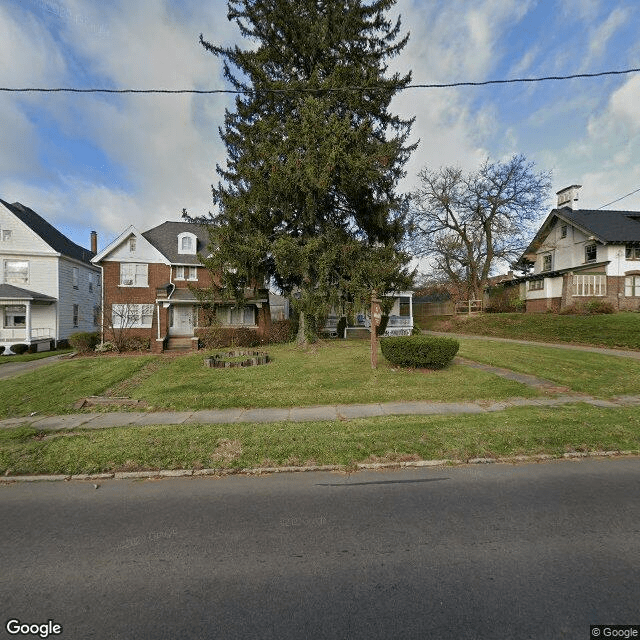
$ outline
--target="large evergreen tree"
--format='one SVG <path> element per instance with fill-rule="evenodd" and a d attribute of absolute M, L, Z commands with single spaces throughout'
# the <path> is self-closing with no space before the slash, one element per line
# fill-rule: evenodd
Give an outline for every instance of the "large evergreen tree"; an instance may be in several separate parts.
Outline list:
<path fill-rule="evenodd" d="M 207 266 L 223 274 L 223 286 L 240 298 L 244 286 L 267 277 L 286 293 L 296 292 L 296 304 L 309 329 L 332 307 L 363 304 L 373 288 L 380 293 L 409 285 L 408 256 L 397 250 L 405 232 L 405 197 L 395 192 L 405 164 L 415 146 L 406 143 L 413 120 L 403 120 L 388 111 L 392 97 L 410 82 L 411 73 L 387 75 L 387 60 L 401 52 L 409 36 L 400 37 L 400 19 L 394 25 L 384 16 L 396 0 L 297 0 L 229 0 L 228 17 L 255 46 L 244 50 L 238 47 L 225 48 L 200 39 L 204 48 L 224 60 L 224 75 L 238 92 L 234 111 L 227 110 L 220 133 L 228 152 L 226 167 L 216 167 L 221 180 L 212 190 L 217 211 L 210 217 L 213 252 Z"/>

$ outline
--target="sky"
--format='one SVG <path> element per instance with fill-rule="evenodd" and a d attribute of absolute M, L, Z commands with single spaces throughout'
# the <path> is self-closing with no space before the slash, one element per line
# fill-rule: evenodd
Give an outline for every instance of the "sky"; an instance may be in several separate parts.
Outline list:
<path fill-rule="evenodd" d="M 97 230 L 101 250 L 132 224 L 142 232 L 167 220 L 179 220 L 184 207 L 194 216 L 212 211 L 211 185 L 218 182 L 216 164 L 224 165 L 227 154 L 218 134 L 226 108 L 234 106 L 230 95 L 137 95 L 10 93 L 0 91 L 0 199 L 29 206 L 77 243 L 88 248 L 90 231 Z M 595 209 L 640 188 L 640 73 L 589 79 L 448 89 L 410 89 L 395 97 L 390 109 L 404 117 L 416 116 L 411 139 L 420 143 L 406 166 L 407 175 L 399 186 L 404 193 L 416 188 L 420 169 L 455 165 L 472 172 L 484 160 L 501 161 L 520 153 L 535 164 L 536 171 L 552 171 L 553 192 L 547 210 L 555 206 L 555 190 L 581 183 L 579 207 Z M 235 24 L 228 22 L 226 2 L 194 0 L 99 1 L 95 0 L 2 0 L 0 7 L 0 87 L 228 89 L 219 61 L 199 44 L 199 35 L 216 44 L 246 46 Z M 640 68 L 640 5 L 634 0 L 399 0 L 388 15 L 394 19 L 399 15 L 411 38 L 403 53 L 391 61 L 390 70 L 413 71 L 412 84 L 444 83 L 573 74 Z M 640 191 L 608 208 L 640 210 Z"/>

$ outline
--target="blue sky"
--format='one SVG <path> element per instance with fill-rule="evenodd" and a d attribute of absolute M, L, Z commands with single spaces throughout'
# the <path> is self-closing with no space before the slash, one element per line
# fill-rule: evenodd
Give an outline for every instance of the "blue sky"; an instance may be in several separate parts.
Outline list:
<path fill-rule="evenodd" d="M 144 231 L 166 220 L 178 220 L 184 207 L 196 215 L 211 210 L 210 185 L 218 180 L 214 168 L 227 157 L 217 132 L 231 99 L 223 94 L 210 96 L 31 94 L 0 93 L 0 198 L 30 206 L 80 245 L 88 246 L 90 230 L 97 229 L 101 248 L 131 224 Z M 554 192 L 573 183 L 582 184 L 580 207 L 597 208 L 640 187 L 640 73 L 616 77 L 461 89 L 412 89 L 395 98 L 393 109 L 405 116 L 417 116 L 412 136 L 421 143 L 408 164 L 403 190 L 413 189 L 420 168 L 455 164 L 471 171 L 485 158 L 499 160 L 522 153 L 541 170 L 552 170 Z M 202 49 L 197 36 L 222 44 L 241 43 L 235 26 L 227 21 L 225 2 L 147 0 L 140 2 L 81 0 L 5 0 L 0 6 L 0 87 L 226 88 L 219 61 Z M 392 61 L 392 69 L 413 71 L 413 83 L 440 83 L 569 74 L 640 67 L 640 7 L 636 0 L 399 0 L 391 15 L 400 14 L 411 39 L 403 54 Z M 639 192 L 611 207 L 640 210 Z"/>

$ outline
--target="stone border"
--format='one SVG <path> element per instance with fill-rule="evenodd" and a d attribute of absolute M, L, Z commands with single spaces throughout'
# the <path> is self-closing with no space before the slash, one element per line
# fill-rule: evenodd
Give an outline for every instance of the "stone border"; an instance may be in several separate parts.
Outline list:
<path fill-rule="evenodd" d="M 465 460 L 453 459 L 431 460 L 417 460 L 383 463 L 358 463 L 352 466 L 338 465 L 293 466 L 232 469 L 191 469 L 135 471 L 127 472 L 112 472 L 92 474 L 23 476 L 0 476 L 0 484 L 8 484 L 22 482 L 87 480 L 91 481 L 117 479 L 141 479 L 187 477 L 223 477 L 233 475 L 262 475 L 280 473 L 333 471 L 334 472 L 350 473 L 363 470 L 374 470 L 456 466 L 483 464 L 514 464 L 538 462 L 546 462 L 554 460 L 575 460 L 593 458 L 602 458 L 640 456 L 640 450 L 631 450 L 627 451 L 608 451 L 570 452 L 559 455 L 545 454 L 509 456 L 496 458 L 476 458 Z"/>
<path fill-rule="evenodd" d="M 241 350 L 237 350 L 224 353 L 220 353 L 209 356 L 205 356 L 204 361 L 204 366 L 210 368 L 230 368 L 256 366 L 267 364 L 270 360 L 268 353 L 260 351 Z M 243 356 L 249 356 L 246 360 L 238 361 L 229 361 L 224 358 L 236 358 Z"/>

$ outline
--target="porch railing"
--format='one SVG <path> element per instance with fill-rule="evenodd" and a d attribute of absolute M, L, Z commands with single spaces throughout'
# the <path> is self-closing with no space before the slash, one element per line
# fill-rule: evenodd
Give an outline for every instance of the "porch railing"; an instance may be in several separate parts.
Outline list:
<path fill-rule="evenodd" d="M 6 342 L 11 341 L 19 342 L 20 341 L 27 341 L 26 328 L 5 328 L 0 330 L 0 341 Z M 37 339 L 48 338 L 52 337 L 50 328 L 31 328 L 31 340 Z"/>

